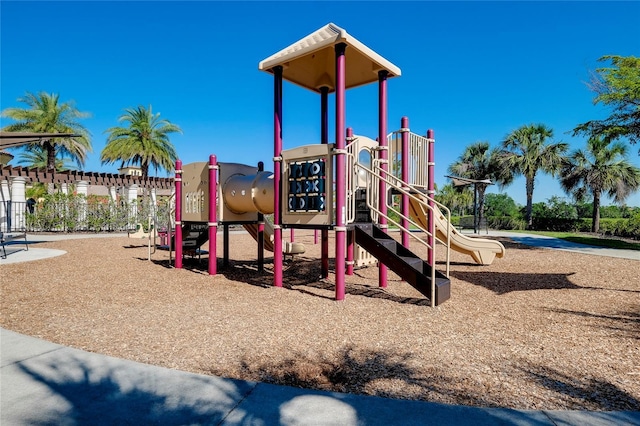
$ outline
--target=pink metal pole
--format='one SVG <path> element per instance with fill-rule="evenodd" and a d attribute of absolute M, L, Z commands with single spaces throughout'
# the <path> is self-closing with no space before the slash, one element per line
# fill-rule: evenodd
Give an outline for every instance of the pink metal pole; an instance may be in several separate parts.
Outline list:
<path fill-rule="evenodd" d="M 388 71 L 383 70 L 378 72 L 379 82 L 379 130 L 378 141 L 381 148 L 380 153 L 380 166 L 383 171 L 382 174 L 386 179 L 386 173 L 389 169 L 388 160 L 388 150 L 384 148 L 388 147 L 387 138 L 387 79 Z M 384 180 L 379 180 L 379 209 L 381 213 L 379 216 L 379 224 L 381 229 L 386 233 L 388 227 L 386 218 L 387 212 L 387 189 Z M 387 287 L 387 267 L 379 261 L 379 287 Z"/>
<path fill-rule="evenodd" d="M 429 264 L 433 266 L 434 264 L 434 252 L 433 248 L 435 243 L 435 229 L 433 208 L 434 206 L 433 198 L 435 195 L 434 172 L 435 161 L 434 150 L 434 131 L 430 128 L 427 132 L 427 138 L 429 139 L 428 152 L 428 170 L 427 185 L 428 203 L 431 208 L 428 209 L 428 222 L 430 230 L 430 234 L 428 238 L 428 243 L 429 247 L 427 255 Z"/>
<path fill-rule="evenodd" d="M 176 254 L 175 261 L 175 268 L 179 269 L 182 268 L 182 263 L 183 259 L 182 252 L 182 224 L 181 220 L 182 198 L 182 160 L 176 160 L 175 181 L 175 228 L 175 250 Z"/>
<path fill-rule="evenodd" d="M 321 94 L 321 144 L 328 144 L 328 95 L 329 89 L 326 85 L 320 88 Z M 329 275 L 329 231 L 326 229 L 321 229 L 321 278 L 326 279 Z"/>
<path fill-rule="evenodd" d="M 264 269 L 264 215 L 259 212 L 258 215 L 258 232 L 257 245 L 258 271 L 263 273 Z M 261 160 L 258 164 L 258 171 L 263 173 L 264 169 L 264 164 Z"/>
<path fill-rule="evenodd" d="M 409 121 L 407 116 L 401 118 L 401 133 L 402 142 L 401 165 L 401 178 L 403 182 L 403 186 L 407 187 L 409 182 Z M 402 194 L 401 208 L 401 212 L 403 216 L 401 223 L 403 228 L 408 229 L 410 223 L 405 218 L 409 216 L 409 198 L 406 194 Z M 402 245 L 408 248 L 410 241 L 409 233 L 404 231 L 402 233 Z"/>
<path fill-rule="evenodd" d="M 290 242 L 295 242 L 295 239 L 294 230 L 292 227 L 290 230 Z"/>
<path fill-rule="evenodd" d="M 336 139 L 335 144 L 336 156 L 336 226 L 334 227 L 335 233 L 335 267 L 336 283 L 335 296 L 336 300 L 344 300 L 345 294 L 345 266 L 346 202 L 345 137 L 346 107 L 345 95 L 346 93 L 345 70 L 346 70 L 345 52 L 347 45 L 343 43 L 339 43 L 335 47 L 336 61 L 336 86 L 335 97 L 336 105 L 335 109 L 336 113 L 336 120 L 335 129 Z"/>
<path fill-rule="evenodd" d="M 355 230 L 348 231 L 347 232 L 347 251 L 346 274 L 349 275 L 353 275 L 354 271 L 354 262 L 355 240 Z M 347 141 L 350 143 L 353 138 L 353 130 L 350 126 L 346 131 Z M 353 173 L 353 171 L 349 169 L 348 173 Z"/>
<path fill-rule="evenodd" d="M 210 155 L 209 160 L 209 225 L 208 233 L 209 239 L 209 260 L 208 269 L 210 275 L 216 275 L 217 271 L 217 206 L 216 202 L 217 186 L 217 171 L 218 167 L 217 163 L 217 159 L 215 155 Z"/>
<path fill-rule="evenodd" d="M 283 261 L 282 238 L 282 231 L 281 226 L 282 222 L 281 209 L 281 188 L 282 160 L 281 156 L 282 148 L 282 94 L 283 72 L 282 66 L 276 66 L 274 69 L 274 286 L 278 287 L 282 287 L 283 283 Z"/>

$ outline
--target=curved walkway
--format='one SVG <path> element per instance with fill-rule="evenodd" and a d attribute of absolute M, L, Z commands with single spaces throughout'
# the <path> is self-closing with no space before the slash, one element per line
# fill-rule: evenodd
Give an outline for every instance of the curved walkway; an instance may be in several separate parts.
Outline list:
<path fill-rule="evenodd" d="M 538 411 L 460 406 L 418 401 L 388 399 L 370 396 L 326 392 L 193 374 L 77 350 L 0 328 L 0 425 L 62 424 L 142 424 L 291 425 L 406 425 L 429 424 L 482 426 L 487 425 L 640 425 L 640 411 L 604 412 L 542 410 Z M 527 244 L 560 249 L 575 249 L 559 246 L 558 242 L 521 234 L 494 233 Z M 35 250 L 31 248 L 27 251 L 11 253 L 8 258 L 21 254 L 22 261 L 34 260 Z M 30 238 L 37 241 L 47 237 Z"/>

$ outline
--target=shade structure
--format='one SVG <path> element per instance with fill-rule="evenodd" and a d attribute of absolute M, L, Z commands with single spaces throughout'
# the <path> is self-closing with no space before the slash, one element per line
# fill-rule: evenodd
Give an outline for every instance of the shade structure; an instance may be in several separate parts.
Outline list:
<path fill-rule="evenodd" d="M 16 147 L 35 142 L 42 142 L 54 138 L 62 138 L 79 137 L 80 135 L 69 133 L 48 133 L 26 132 L 0 132 L 0 149 Z"/>
<path fill-rule="evenodd" d="M 330 23 L 285 48 L 263 60 L 259 64 L 259 70 L 271 73 L 276 66 L 283 66 L 283 79 L 315 92 L 320 92 L 321 87 L 328 87 L 330 92 L 334 92 L 336 84 L 335 69 L 335 45 L 341 43 L 347 44 L 347 48 L 345 53 L 346 61 L 349 65 L 346 70 L 345 81 L 346 89 L 368 84 L 378 82 L 378 72 L 384 70 L 388 72 L 387 78 L 401 76 L 401 69 L 375 52 L 333 23 Z"/>

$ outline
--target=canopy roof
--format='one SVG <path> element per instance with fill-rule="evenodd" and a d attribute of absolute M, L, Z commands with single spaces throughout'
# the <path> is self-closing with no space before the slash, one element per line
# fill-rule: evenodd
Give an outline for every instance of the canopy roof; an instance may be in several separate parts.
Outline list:
<path fill-rule="evenodd" d="M 25 132 L 0 132 L 0 149 L 19 146 L 35 142 L 42 142 L 54 138 L 78 137 L 79 135 L 71 133 L 47 133 Z"/>
<path fill-rule="evenodd" d="M 388 78 L 401 76 L 401 69 L 379 55 L 349 34 L 343 29 L 330 23 L 284 49 L 265 59 L 259 63 L 259 70 L 271 73 L 276 66 L 283 66 L 283 79 L 318 93 L 321 87 L 325 86 L 329 88 L 329 92 L 335 91 L 335 44 L 343 43 L 348 46 L 345 51 L 346 65 L 345 85 L 347 89 L 371 83 L 378 81 L 378 72 L 382 70 L 388 71 Z"/>

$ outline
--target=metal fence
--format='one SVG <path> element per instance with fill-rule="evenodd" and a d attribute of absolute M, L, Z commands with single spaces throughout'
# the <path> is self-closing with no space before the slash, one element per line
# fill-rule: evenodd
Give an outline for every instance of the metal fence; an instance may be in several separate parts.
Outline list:
<path fill-rule="evenodd" d="M 150 204 L 147 199 L 137 200 L 132 203 L 107 201 L 89 202 L 83 196 L 74 196 L 63 200 L 48 200 L 37 202 L 30 200 L 24 202 L 0 201 L 0 231 L 9 232 L 125 232 L 136 228 L 136 224 L 140 223 L 145 227 L 149 222 L 148 218 L 153 218 L 159 224 L 169 224 L 170 207 L 168 202 L 159 202 L 155 205 Z"/>

